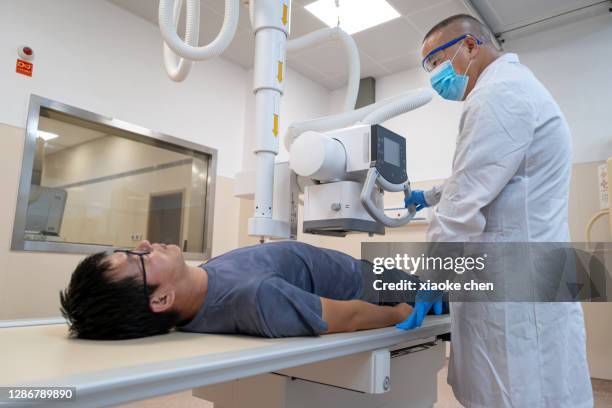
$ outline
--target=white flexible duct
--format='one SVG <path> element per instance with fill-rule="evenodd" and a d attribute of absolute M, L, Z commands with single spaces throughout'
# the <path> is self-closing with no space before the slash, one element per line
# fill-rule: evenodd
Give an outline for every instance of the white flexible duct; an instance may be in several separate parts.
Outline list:
<path fill-rule="evenodd" d="M 377 110 L 389 105 L 396 106 L 404 101 L 413 99 L 415 95 L 423 91 L 428 91 L 427 87 L 422 89 L 409 91 L 366 106 L 356 110 L 314 119 L 307 120 L 293 123 L 287 130 L 284 139 L 286 149 L 289 151 L 294 140 L 301 134 L 309 130 L 322 132 L 349 126 L 361 121 L 369 115 Z"/>
<path fill-rule="evenodd" d="M 315 45 L 331 40 L 340 40 L 344 46 L 348 58 L 349 66 L 349 73 L 347 91 L 345 98 L 344 111 L 352 111 L 355 107 L 359 90 L 360 74 L 360 62 L 358 49 L 355 42 L 352 37 L 339 27 L 326 28 L 315 31 L 298 38 L 286 42 L 286 50 L 289 52 L 309 48 Z"/>
<path fill-rule="evenodd" d="M 585 228 L 585 241 L 590 244 L 591 242 L 590 236 L 591 234 L 591 230 L 595 222 L 600 218 L 608 214 L 612 214 L 611 210 L 609 209 L 605 209 L 598 212 L 590 219 Z M 612 222 L 612 218 L 611 217 L 610 222 Z"/>
<path fill-rule="evenodd" d="M 361 123 L 370 124 L 370 125 L 382 123 L 392 118 L 413 110 L 418 108 L 430 102 L 433 97 L 433 92 L 427 88 L 421 88 L 407 94 L 402 98 L 394 102 L 385 105 L 368 114 L 365 118 L 361 120 Z"/>
<path fill-rule="evenodd" d="M 177 82 L 183 81 L 188 75 L 191 69 L 193 62 L 182 58 L 178 58 L 176 54 L 169 48 L 166 42 L 163 43 L 163 55 L 165 68 L 168 75 L 171 79 Z M 199 34 L 199 19 L 197 18 L 193 22 L 193 15 L 190 14 L 186 20 L 185 41 L 188 44 L 192 46 L 197 46 Z M 183 0 L 175 0 L 172 19 L 175 30 L 178 24 L 183 3 Z M 197 6 L 199 9 L 199 2 Z"/>
<path fill-rule="evenodd" d="M 225 17 L 221 30 L 215 39 L 209 45 L 197 47 L 183 41 L 178 35 L 175 28 L 174 19 L 174 4 L 176 0 L 160 0 L 159 7 L 159 25 L 163 39 L 168 46 L 174 53 L 183 58 L 194 61 L 200 61 L 218 56 L 224 52 L 231 42 L 236 32 L 238 23 L 239 9 L 239 0 L 225 0 Z M 187 32 L 192 34 L 196 31 L 194 28 L 199 30 L 199 20 L 200 16 L 199 12 L 200 0 L 187 0 Z"/>

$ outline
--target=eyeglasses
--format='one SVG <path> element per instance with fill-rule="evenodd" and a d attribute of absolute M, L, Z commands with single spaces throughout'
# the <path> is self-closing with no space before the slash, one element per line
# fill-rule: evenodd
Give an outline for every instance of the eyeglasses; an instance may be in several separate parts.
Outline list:
<path fill-rule="evenodd" d="M 473 35 L 469 34 L 465 34 L 450 41 L 434 49 L 427 54 L 422 61 L 422 65 L 426 72 L 430 72 L 440 63 L 443 56 L 439 53 L 442 51 L 469 37 L 475 39 L 478 45 L 482 45 L 484 43 Z"/>
<path fill-rule="evenodd" d="M 125 249 L 117 249 L 112 252 L 115 253 L 125 253 L 127 256 L 134 255 L 138 256 L 140 259 L 142 270 L 143 279 L 144 291 L 147 307 L 149 303 L 149 297 L 150 297 L 147 286 L 146 273 L 144 259 L 145 256 L 151 253 L 151 251 L 141 251 Z"/>

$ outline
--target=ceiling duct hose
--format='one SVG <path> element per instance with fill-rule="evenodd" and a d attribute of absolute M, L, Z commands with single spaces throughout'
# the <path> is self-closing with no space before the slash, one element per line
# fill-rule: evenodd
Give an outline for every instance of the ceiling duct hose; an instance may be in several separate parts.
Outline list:
<path fill-rule="evenodd" d="M 286 49 L 288 52 L 302 50 L 332 40 L 340 40 L 345 49 L 347 56 L 349 69 L 347 89 L 343 109 L 345 112 L 354 110 L 356 103 L 359 89 L 360 77 L 360 61 L 358 49 L 356 44 L 352 37 L 339 27 L 326 28 L 315 31 L 298 38 L 290 40 L 286 44 Z"/>
<path fill-rule="evenodd" d="M 591 230 L 596 221 L 600 218 L 608 214 L 611 214 L 609 209 L 605 209 L 598 212 L 590 219 L 585 228 L 585 241 L 588 243 L 592 242 L 591 241 Z M 612 218 L 611 217 L 610 222 L 612 222 Z"/>
<path fill-rule="evenodd" d="M 353 125 L 358 122 L 362 121 L 370 114 L 388 105 L 400 106 L 404 106 L 403 102 L 411 100 L 418 94 L 427 92 L 432 93 L 426 88 L 409 91 L 366 106 L 356 110 L 328 116 L 293 123 L 288 128 L 284 138 L 285 146 L 289 151 L 294 140 L 306 131 L 315 131 L 322 132 L 341 128 Z"/>
<path fill-rule="evenodd" d="M 193 61 L 183 58 L 179 58 L 168 46 L 166 42 L 164 42 L 163 47 L 164 66 L 169 77 L 176 82 L 181 82 L 187 77 L 191 69 Z M 192 12 L 186 20 L 185 42 L 192 46 L 197 46 L 199 34 L 199 19 L 195 18 Z M 175 0 L 172 18 L 175 30 L 178 24 L 183 3 L 183 0 Z M 199 9 L 199 2 L 197 6 Z"/>
<path fill-rule="evenodd" d="M 361 120 L 362 123 L 372 125 L 382 123 L 390 119 L 418 108 L 430 102 L 433 97 L 433 92 L 427 88 L 421 88 L 409 93 L 395 101 L 386 105 L 376 109 Z"/>
<path fill-rule="evenodd" d="M 221 30 L 213 41 L 205 46 L 196 46 L 189 43 L 193 37 L 197 42 L 197 35 L 193 35 L 199 32 L 200 4 L 200 0 L 186 0 L 187 4 L 186 33 L 190 35 L 189 39 L 186 44 L 179 36 L 176 31 L 176 24 L 179 7 L 174 7 L 177 0 L 160 0 L 159 7 L 159 25 L 163 39 L 169 48 L 178 56 L 193 61 L 200 61 L 221 55 L 227 48 L 230 44 L 237 30 L 239 13 L 239 0 L 225 0 L 225 17 Z"/>

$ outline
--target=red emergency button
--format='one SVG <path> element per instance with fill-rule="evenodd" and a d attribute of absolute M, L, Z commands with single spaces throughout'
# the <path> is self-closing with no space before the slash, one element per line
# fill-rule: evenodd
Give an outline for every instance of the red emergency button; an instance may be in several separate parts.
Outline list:
<path fill-rule="evenodd" d="M 22 45 L 18 49 L 18 54 L 19 58 L 20 58 L 27 61 L 33 61 L 34 57 L 34 52 L 32 48 L 31 47 Z"/>

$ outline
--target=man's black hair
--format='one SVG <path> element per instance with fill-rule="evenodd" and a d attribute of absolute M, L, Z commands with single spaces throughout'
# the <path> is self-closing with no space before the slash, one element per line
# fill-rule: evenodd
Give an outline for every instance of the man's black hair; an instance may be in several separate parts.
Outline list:
<path fill-rule="evenodd" d="M 475 36 L 484 43 L 490 42 L 491 38 L 491 32 L 486 25 L 474 17 L 468 14 L 456 14 L 441 21 L 431 28 L 424 37 L 423 42 L 434 33 L 447 27 L 456 22 L 466 22 L 470 24 L 473 32 L 469 33 Z"/>
<path fill-rule="evenodd" d="M 142 280 L 132 277 L 114 281 L 108 276 L 111 266 L 106 253 L 102 252 L 87 257 L 79 263 L 72 275 L 69 285 L 66 290 L 60 292 L 61 313 L 68 320 L 70 335 L 81 339 L 115 340 L 145 337 L 169 332 L 175 326 L 179 314 L 172 312 L 156 313 L 150 310 L 145 294 Z M 150 295 L 155 291 L 158 285 L 147 285 Z"/>

